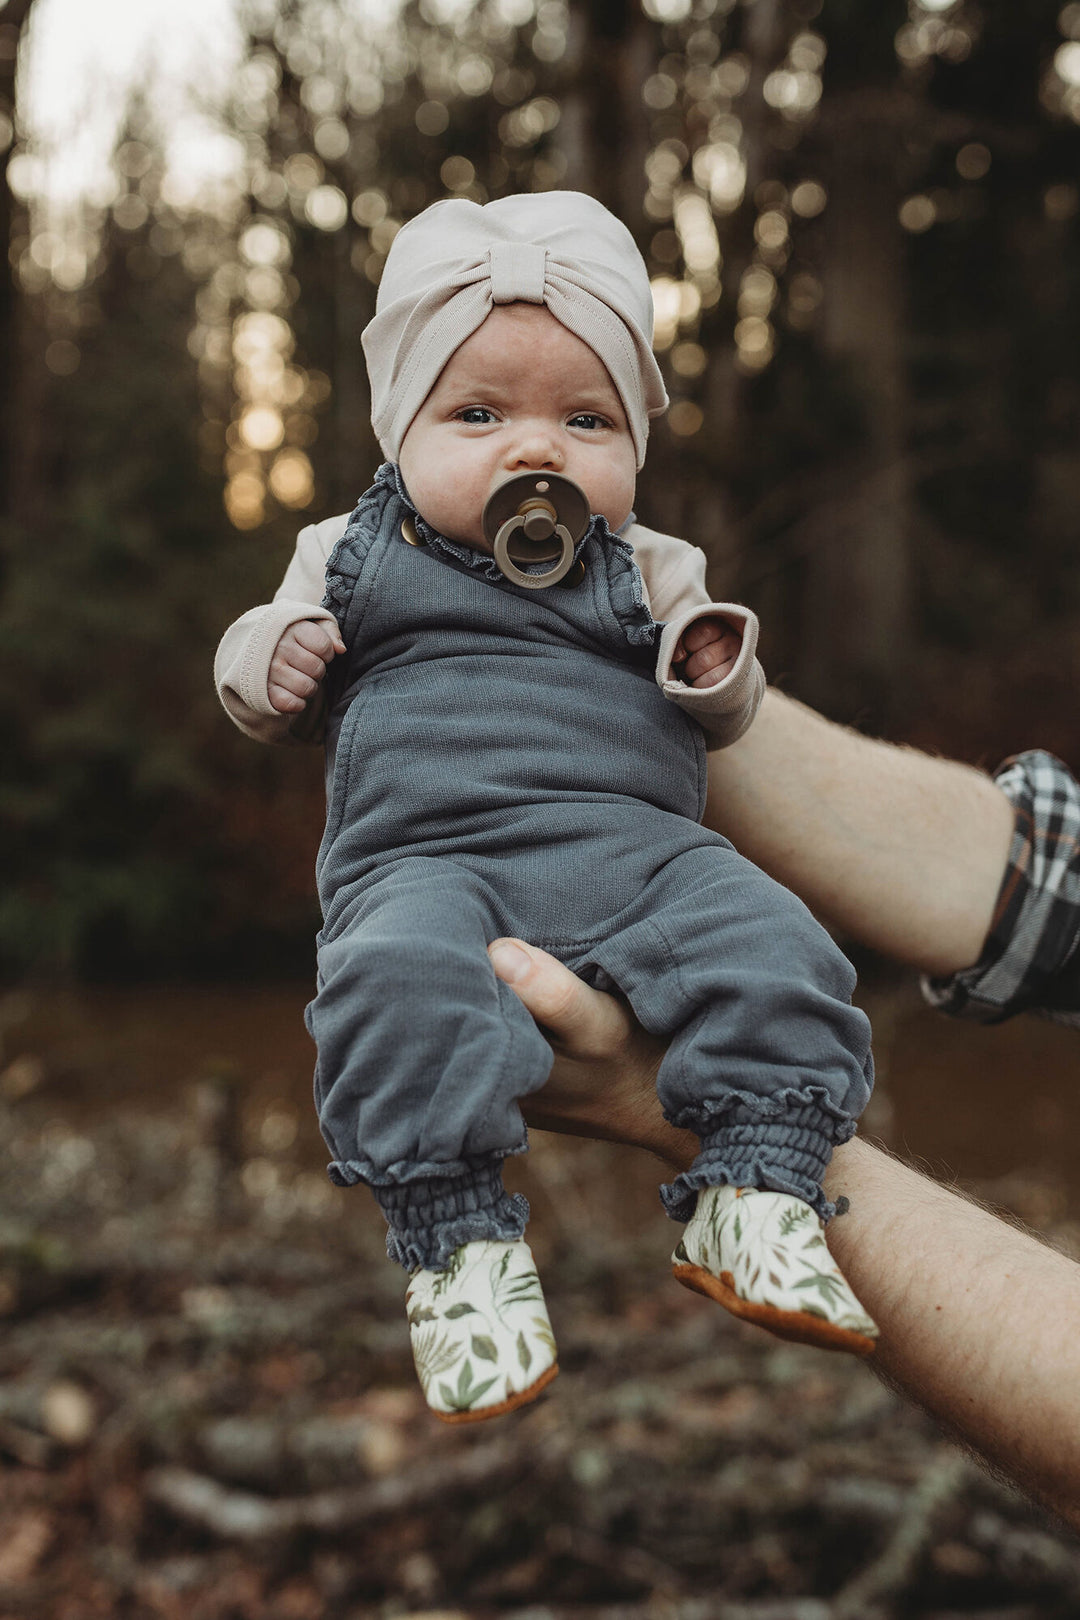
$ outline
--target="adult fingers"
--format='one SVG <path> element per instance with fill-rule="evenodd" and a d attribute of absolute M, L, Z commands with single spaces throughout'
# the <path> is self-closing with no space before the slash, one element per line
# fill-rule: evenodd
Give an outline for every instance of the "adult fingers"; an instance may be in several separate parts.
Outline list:
<path fill-rule="evenodd" d="M 555 1045 L 569 1057 L 585 1060 L 612 1057 L 625 1047 L 637 1027 L 626 1005 L 614 996 L 593 990 L 550 954 L 516 939 L 497 939 L 487 948 L 496 976 L 511 987 L 537 1022 L 550 1034 Z"/>

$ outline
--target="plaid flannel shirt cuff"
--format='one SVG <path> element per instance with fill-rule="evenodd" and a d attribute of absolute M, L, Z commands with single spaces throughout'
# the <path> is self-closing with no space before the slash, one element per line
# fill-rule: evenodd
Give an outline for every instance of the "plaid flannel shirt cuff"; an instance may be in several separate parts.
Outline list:
<path fill-rule="evenodd" d="M 1007 759 L 995 774 L 995 780 L 1015 807 L 1014 832 L 1007 866 L 983 954 L 978 964 L 947 978 L 923 978 L 924 997 L 942 1012 L 987 1023 L 996 1023 L 1027 1010 L 1063 1023 L 1080 1026 L 1080 806 L 1080 786 L 1065 766 L 1049 753 L 1034 751 Z"/>

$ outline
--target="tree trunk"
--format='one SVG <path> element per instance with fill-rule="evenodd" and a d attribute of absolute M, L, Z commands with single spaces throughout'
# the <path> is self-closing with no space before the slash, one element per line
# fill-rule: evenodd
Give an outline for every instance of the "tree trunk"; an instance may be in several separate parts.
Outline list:
<path fill-rule="evenodd" d="M 644 184 L 644 163 L 648 150 L 647 122 L 642 113 L 641 86 L 653 70 L 658 32 L 632 0 L 573 0 L 570 12 L 567 88 L 563 96 L 559 144 L 567 162 L 565 185 L 586 192 L 600 200 L 636 234 L 640 226 Z"/>
<path fill-rule="evenodd" d="M 16 210 L 7 179 L 9 148 L 0 155 L 0 242 L 4 246 L 0 268 L 0 380 L 4 381 L 0 393 L 0 518 L 10 514 L 16 469 L 15 432 L 17 390 L 13 385 L 19 368 L 18 313 L 20 296 L 9 254 Z M 0 53 L 0 110 L 14 118 L 17 55 L 22 43 L 33 0 L 9 0 L 0 15 L 5 47 Z"/>
<path fill-rule="evenodd" d="M 850 484 L 869 490 L 871 498 L 852 502 L 833 530 L 809 553 L 800 690 L 853 716 L 869 708 L 886 711 L 902 680 L 907 659 L 910 622 L 910 494 L 907 464 L 907 383 L 904 351 L 905 237 L 898 221 L 900 190 L 897 178 L 898 122 L 882 117 L 880 98 L 854 102 L 830 121 L 830 197 L 826 215 L 827 239 L 823 341 L 827 351 L 846 368 L 862 408 L 863 442 L 850 463 Z"/>

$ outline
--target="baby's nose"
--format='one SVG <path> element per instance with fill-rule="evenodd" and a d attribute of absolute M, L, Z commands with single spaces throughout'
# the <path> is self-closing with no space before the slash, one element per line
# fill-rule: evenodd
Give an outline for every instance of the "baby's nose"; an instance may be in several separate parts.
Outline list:
<path fill-rule="evenodd" d="M 531 423 L 523 426 L 522 431 L 516 435 L 507 449 L 506 465 L 509 470 L 561 470 L 565 457 L 557 435 L 542 423 Z"/>

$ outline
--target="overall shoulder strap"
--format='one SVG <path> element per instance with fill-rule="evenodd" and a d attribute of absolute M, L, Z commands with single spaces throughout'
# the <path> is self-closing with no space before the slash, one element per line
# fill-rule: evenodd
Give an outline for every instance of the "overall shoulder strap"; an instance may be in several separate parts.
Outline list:
<path fill-rule="evenodd" d="M 380 469 L 373 484 L 360 499 L 350 518 L 344 533 L 328 557 L 326 569 L 326 592 L 322 605 L 334 613 L 346 643 L 355 635 L 366 604 L 366 593 L 361 586 L 372 552 L 381 551 L 389 539 L 397 533 L 405 507 L 396 490 L 392 467 L 388 464 Z"/>

